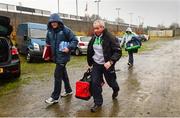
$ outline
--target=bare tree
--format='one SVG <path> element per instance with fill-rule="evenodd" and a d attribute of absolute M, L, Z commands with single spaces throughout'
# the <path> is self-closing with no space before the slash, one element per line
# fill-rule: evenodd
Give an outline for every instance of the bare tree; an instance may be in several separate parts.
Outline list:
<path fill-rule="evenodd" d="M 175 22 L 173 23 L 168 27 L 171 29 L 173 29 L 180 28 L 179 24 Z"/>
<path fill-rule="evenodd" d="M 90 18 L 91 21 L 94 21 L 98 19 L 103 19 L 101 17 L 95 14 L 93 14 Z"/>
<path fill-rule="evenodd" d="M 160 29 L 165 29 L 166 28 L 163 24 L 159 24 L 158 26 L 157 24 L 157 28 Z"/>
<path fill-rule="evenodd" d="M 90 21 L 90 17 L 88 15 L 84 17 L 83 16 L 83 21 Z"/>
<path fill-rule="evenodd" d="M 121 18 L 117 18 L 116 17 L 115 22 L 120 23 L 124 23 L 124 20 Z"/>

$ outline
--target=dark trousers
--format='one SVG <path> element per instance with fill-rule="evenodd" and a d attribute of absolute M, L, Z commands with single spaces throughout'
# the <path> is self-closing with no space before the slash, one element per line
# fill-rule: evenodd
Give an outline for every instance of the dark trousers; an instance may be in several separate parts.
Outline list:
<path fill-rule="evenodd" d="M 97 105 L 102 105 L 103 103 L 102 91 L 103 75 L 104 74 L 107 84 L 114 90 L 112 91 L 119 91 L 119 87 L 117 82 L 116 79 L 116 75 L 114 67 L 109 70 L 106 70 L 104 66 L 105 65 L 94 64 L 92 70 L 91 74 L 92 80 L 92 94 L 94 99 L 94 103 Z"/>
<path fill-rule="evenodd" d="M 55 77 L 54 84 L 54 90 L 51 96 L 52 98 L 56 100 L 59 99 L 59 98 L 61 91 L 62 79 L 64 82 L 65 91 L 68 92 L 66 93 L 72 92 L 71 86 L 70 85 L 68 76 L 66 68 L 66 64 L 56 64 L 56 66 L 54 74 L 54 79 Z"/>
<path fill-rule="evenodd" d="M 134 60 L 133 56 L 133 52 L 132 51 L 128 51 L 129 58 L 128 62 L 132 64 L 133 64 Z"/>

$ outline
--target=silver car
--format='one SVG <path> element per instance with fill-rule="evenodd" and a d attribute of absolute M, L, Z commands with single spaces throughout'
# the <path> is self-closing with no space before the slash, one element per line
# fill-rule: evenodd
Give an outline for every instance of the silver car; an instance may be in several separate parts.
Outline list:
<path fill-rule="evenodd" d="M 83 54 L 87 54 L 87 49 L 89 42 L 91 38 L 90 36 L 77 36 L 78 42 L 77 48 L 73 51 L 74 54 L 78 56 L 79 55 Z"/>

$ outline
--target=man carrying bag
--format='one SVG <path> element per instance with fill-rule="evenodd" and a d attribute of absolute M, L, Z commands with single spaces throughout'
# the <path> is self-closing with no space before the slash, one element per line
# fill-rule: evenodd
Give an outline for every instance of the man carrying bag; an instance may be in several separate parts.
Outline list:
<path fill-rule="evenodd" d="M 113 90 L 112 99 L 114 99 L 118 96 L 119 86 L 116 80 L 115 65 L 115 64 L 120 58 L 122 54 L 121 48 L 120 47 L 118 41 L 115 36 L 114 36 L 109 32 L 105 28 L 105 23 L 101 20 L 96 20 L 93 24 L 94 34 L 92 38 L 89 43 L 87 51 L 87 61 L 89 66 L 92 67 L 91 77 L 92 79 L 92 95 L 94 99 L 94 104 L 91 108 L 91 112 L 95 112 L 101 107 L 103 103 L 102 89 L 103 77 L 103 73 L 104 75 L 107 83 Z"/>

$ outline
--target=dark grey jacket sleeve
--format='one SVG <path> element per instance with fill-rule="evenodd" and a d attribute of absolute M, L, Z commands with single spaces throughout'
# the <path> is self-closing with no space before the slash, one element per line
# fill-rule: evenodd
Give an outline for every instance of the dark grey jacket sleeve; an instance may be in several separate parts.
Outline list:
<path fill-rule="evenodd" d="M 111 45 L 112 43 L 111 47 L 112 45 L 113 55 L 109 58 L 114 62 L 118 61 L 121 57 L 122 55 L 122 51 L 117 38 L 114 38 L 114 40 L 112 40 Z"/>

